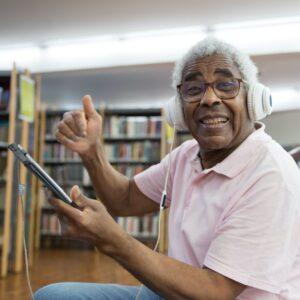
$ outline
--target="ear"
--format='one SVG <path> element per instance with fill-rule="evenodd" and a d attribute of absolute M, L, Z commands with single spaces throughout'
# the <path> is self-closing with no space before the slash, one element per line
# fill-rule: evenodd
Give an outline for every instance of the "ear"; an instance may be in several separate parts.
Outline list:
<path fill-rule="evenodd" d="M 176 96 L 171 98 L 164 106 L 165 115 L 167 123 L 172 127 L 175 125 L 177 130 L 183 130 L 187 129 L 184 118 L 183 113 L 182 105 L 176 94 Z"/>
<path fill-rule="evenodd" d="M 186 121 L 186 116 L 183 102 L 180 95 L 178 93 L 175 97 L 175 109 L 177 128 L 179 130 L 187 130 L 188 128 Z"/>

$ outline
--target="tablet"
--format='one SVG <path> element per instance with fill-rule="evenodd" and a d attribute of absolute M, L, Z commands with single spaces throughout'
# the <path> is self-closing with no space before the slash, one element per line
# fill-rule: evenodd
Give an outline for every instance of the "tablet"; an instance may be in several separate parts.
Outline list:
<path fill-rule="evenodd" d="M 17 159 L 41 181 L 54 195 L 56 197 L 60 199 L 66 203 L 69 204 L 74 207 L 78 208 L 78 207 L 75 203 L 48 174 L 44 171 L 32 157 L 19 145 L 15 143 L 11 143 L 13 144 L 8 145 L 8 149 L 13 152 L 13 153 Z"/>

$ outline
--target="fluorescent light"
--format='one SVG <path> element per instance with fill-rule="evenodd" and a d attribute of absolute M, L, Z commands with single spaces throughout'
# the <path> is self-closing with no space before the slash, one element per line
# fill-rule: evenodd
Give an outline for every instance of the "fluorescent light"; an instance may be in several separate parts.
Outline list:
<path fill-rule="evenodd" d="M 296 52 L 300 50 L 300 17 L 293 17 L 292 18 L 270 19 L 266 20 L 252 21 L 235 23 L 219 24 L 212 27 L 212 35 L 228 42 L 249 54 L 253 55 Z"/>
<path fill-rule="evenodd" d="M 11 70 L 14 62 L 18 62 L 18 67 L 23 68 L 29 68 L 35 65 L 39 59 L 40 54 L 40 50 L 39 48 L 34 46 L 27 45 L 25 46 L 20 46 L 13 48 L 1 48 L 0 51 L 0 69 L 3 70 Z"/>
<path fill-rule="evenodd" d="M 26 62 L 28 67 L 34 72 L 41 72 L 67 70 L 83 69 L 130 65 L 152 63 L 170 62 L 175 60 L 182 55 L 194 44 L 205 37 L 205 27 L 190 27 L 176 29 L 135 33 L 131 33 L 122 35 L 99 37 L 87 38 L 79 40 L 61 41 L 52 41 L 43 44 L 36 54 L 36 47 L 32 47 L 33 52 L 32 59 L 28 60 L 26 57 L 18 55 L 14 56 L 7 56 L 7 53 L 0 49 L 0 57 L 8 57 L 9 64 L 0 64 L 0 68 L 7 69 L 14 60 L 19 65 L 24 65 Z M 25 50 L 30 52 L 30 47 Z"/>
<path fill-rule="evenodd" d="M 236 46 L 251 55 L 296 52 L 300 52 L 300 17 L 292 17 L 294 18 L 274 19 L 246 22 L 218 24 L 208 28 L 203 26 L 187 27 L 154 31 L 136 32 L 119 35 L 111 35 L 91 37 L 74 40 L 59 40 L 47 41 L 41 45 L 28 45 L 21 47 L 0 48 L 0 69 L 5 70 L 11 69 L 14 60 L 20 67 L 28 68 L 33 72 L 42 72 L 97 68 L 142 64 L 173 62 L 181 56 L 194 44 L 208 35 L 212 35 L 222 39 Z"/>

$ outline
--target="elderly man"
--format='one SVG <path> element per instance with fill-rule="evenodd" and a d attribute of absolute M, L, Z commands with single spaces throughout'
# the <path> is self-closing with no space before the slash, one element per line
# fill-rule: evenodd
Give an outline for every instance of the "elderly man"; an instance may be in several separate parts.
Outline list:
<path fill-rule="evenodd" d="M 70 236 L 91 241 L 99 250 L 113 258 L 145 285 L 141 290 L 137 287 L 91 283 L 61 283 L 44 287 L 36 293 L 36 299 L 203 299 L 300 299 L 300 176 L 295 162 L 274 140 L 264 132 L 264 125 L 253 120 L 250 115 L 246 91 L 256 82 L 257 71 L 251 60 L 229 45 L 214 39 L 207 39 L 195 45 L 175 67 L 174 84 L 177 88 L 177 98 L 186 124 L 194 139 L 186 142 L 157 164 L 130 180 L 113 169 L 105 156 L 101 141 L 102 123 L 88 96 L 83 98 L 83 112 L 76 111 L 65 114 L 56 134 L 57 139 L 68 148 L 78 153 L 89 173 L 98 196 L 104 204 L 88 199 L 80 193 L 78 186 L 72 189 L 71 196 L 81 209 L 81 211 L 56 200 L 51 203 L 70 221 L 66 233 Z M 170 207 L 169 234 L 169 251 L 168 256 L 154 252 L 124 232 L 107 211 L 120 216 L 138 215 L 158 211 L 168 169 L 170 177 L 167 186 L 166 204 Z"/>

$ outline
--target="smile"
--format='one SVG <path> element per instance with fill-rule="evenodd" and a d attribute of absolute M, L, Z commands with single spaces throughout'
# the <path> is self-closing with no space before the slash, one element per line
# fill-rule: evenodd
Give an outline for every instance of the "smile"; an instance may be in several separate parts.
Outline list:
<path fill-rule="evenodd" d="M 226 125 L 229 121 L 229 119 L 225 117 L 210 117 L 208 118 L 204 118 L 199 122 L 204 126 L 202 127 L 209 128 L 220 128 Z"/>

